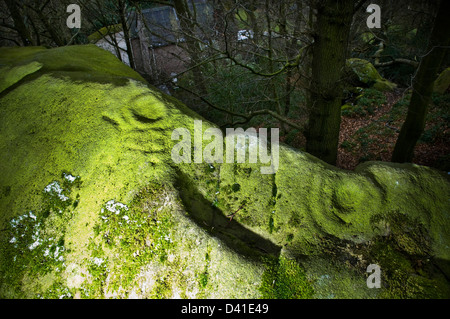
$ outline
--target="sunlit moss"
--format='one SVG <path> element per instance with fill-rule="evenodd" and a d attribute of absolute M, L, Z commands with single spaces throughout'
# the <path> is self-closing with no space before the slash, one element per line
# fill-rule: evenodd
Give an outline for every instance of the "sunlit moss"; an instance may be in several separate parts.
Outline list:
<path fill-rule="evenodd" d="M 273 299 L 303 299 L 312 298 L 314 291 L 311 285 L 308 281 L 302 268 L 294 261 L 282 256 L 277 260 L 268 259 L 267 268 L 263 275 L 260 289 L 262 294 L 262 298 Z"/>
<path fill-rule="evenodd" d="M 0 297 L 124 298 L 128 297 L 175 298 L 288 298 L 360 296 L 380 297 L 427 296 L 431 287 L 448 285 L 439 276 L 414 266 L 412 260 L 430 259 L 428 266 L 433 270 L 433 262 L 449 260 L 449 226 L 446 213 L 449 209 L 449 183 L 438 171 L 407 164 L 367 163 L 350 172 L 335 168 L 306 153 L 280 146 L 280 165 L 275 175 L 260 174 L 261 163 L 197 163 L 176 165 L 170 157 L 173 128 L 185 127 L 193 134 L 193 120 L 201 118 L 179 102 L 147 85 L 137 73 L 118 62 L 111 54 L 93 46 L 72 46 L 48 50 L 44 48 L 0 49 L 0 62 L 10 70 L 18 71 L 6 83 L 0 99 L 0 172 L 0 227 L 1 250 Z M 380 292 L 366 291 L 364 263 L 380 263 L 387 286 Z M 10 221 L 19 219 L 25 235 L 10 232 Z M 398 283 L 407 279 L 415 288 L 405 292 Z M 204 120 L 203 131 L 214 125 Z M 15 249 L 24 252 L 14 260 Z M 340 246 L 325 245 L 324 240 Z M 305 260 L 291 256 L 304 256 Z"/>
<path fill-rule="evenodd" d="M 46 186 L 42 192 L 42 207 L 38 210 L 25 213 L 11 219 L 7 229 L 9 242 L 3 250 L 1 269 L 3 280 L 13 285 L 19 285 L 26 282 L 28 278 L 45 279 L 48 274 L 53 273 L 50 277 L 54 280 L 62 274 L 66 266 L 67 253 L 71 250 L 65 246 L 65 235 L 68 225 L 73 217 L 72 205 L 76 202 L 74 193 L 81 184 L 80 176 L 76 177 L 63 172 L 60 181 L 54 181 Z M 24 292 L 26 297 L 38 297 L 42 295 L 29 295 L 29 292 Z M 14 292 L 20 295 L 20 291 Z"/>
<path fill-rule="evenodd" d="M 90 295 L 100 295 L 111 293 L 129 292 L 135 282 L 137 276 L 143 267 L 153 261 L 165 263 L 168 257 L 169 252 L 173 249 L 175 244 L 171 235 L 171 230 L 174 226 L 169 210 L 160 208 L 164 203 L 164 198 L 161 187 L 154 184 L 153 187 L 149 185 L 135 196 L 134 200 L 127 205 L 111 200 L 103 205 L 94 229 L 94 236 L 91 243 L 92 254 L 88 262 L 88 268 L 92 281 L 86 283 L 82 290 L 90 291 Z"/>

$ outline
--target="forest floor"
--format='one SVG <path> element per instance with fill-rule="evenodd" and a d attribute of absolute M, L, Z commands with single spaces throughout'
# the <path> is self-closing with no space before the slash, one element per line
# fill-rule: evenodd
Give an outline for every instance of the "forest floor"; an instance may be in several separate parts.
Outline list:
<path fill-rule="evenodd" d="M 397 89 L 393 92 L 388 92 L 381 95 L 368 96 L 361 105 L 356 105 L 356 109 L 348 111 L 342 113 L 340 131 L 337 163 L 337 167 L 353 171 L 357 165 L 366 161 L 390 161 L 392 154 L 400 129 L 406 118 L 410 96 L 405 89 Z M 434 95 L 432 104 L 429 108 L 424 132 L 415 147 L 413 163 L 432 167 L 450 172 L 450 94 L 445 95 Z M 299 133 L 287 143 L 295 148 L 305 149 L 306 141 L 303 134 Z"/>
<path fill-rule="evenodd" d="M 398 90 L 385 94 L 386 101 L 374 109 L 372 113 L 361 116 L 342 116 L 339 143 L 337 166 L 345 169 L 352 170 L 361 162 L 373 160 L 390 161 L 397 137 L 401 127 L 406 117 L 409 97 L 404 95 L 403 90 Z M 413 163 L 449 171 L 450 152 L 449 103 L 448 98 L 434 97 L 428 113 L 424 132 L 415 147 Z"/>

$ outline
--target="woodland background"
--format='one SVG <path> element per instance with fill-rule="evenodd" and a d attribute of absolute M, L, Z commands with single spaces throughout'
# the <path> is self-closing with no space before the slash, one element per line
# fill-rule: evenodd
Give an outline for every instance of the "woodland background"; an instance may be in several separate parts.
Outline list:
<path fill-rule="evenodd" d="M 450 98 L 448 86 L 436 93 L 434 82 L 449 66 L 450 25 L 447 17 L 450 7 L 449 1 L 408 1 L 260 0 L 211 0 L 135 1 L 127 0 L 61 1 L 3 0 L 0 4 L 0 46 L 20 46 L 37 45 L 51 47 L 103 42 L 123 61 L 144 76 L 147 81 L 179 99 L 207 119 L 223 127 L 280 127 L 281 140 L 292 147 L 302 149 L 333 165 L 352 170 L 360 163 L 370 160 L 418 163 L 449 171 L 449 112 Z M 348 58 L 359 58 L 371 63 L 382 77 L 395 84 L 390 90 L 379 90 L 355 77 L 346 64 Z M 73 2 L 81 6 L 81 29 L 70 29 L 66 26 L 67 6 Z M 379 5 L 381 12 L 381 27 L 369 29 L 366 22 L 370 14 L 365 9 L 372 3 Z"/>

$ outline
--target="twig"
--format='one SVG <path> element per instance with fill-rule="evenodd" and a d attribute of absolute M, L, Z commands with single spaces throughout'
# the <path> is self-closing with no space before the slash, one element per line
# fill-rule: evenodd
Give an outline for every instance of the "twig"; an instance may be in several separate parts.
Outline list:
<path fill-rule="evenodd" d="M 81 30 L 81 28 L 79 28 L 77 32 L 74 34 L 66 45 L 67 46 L 71 45 L 71 44 L 75 38 L 79 33 Z"/>
<path fill-rule="evenodd" d="M 242 209 L 245 205 L 246 204 L 242 204 L 235 212 L 229 215 L 226 216 L 229 218 L 229 221 L 230 223 L 238 211 Z"/>
<path fill-rule="evenodd" d="M 191 91 L 191 90 L 184 87 L 178 85 L 179 88 L 184 90 L 194 95 L 211 107 L 218 110 L 229 114 L 235 116 L 246 119 L 242 122 L 227 123 L 221 126 L 223 127 L 228 125 L 232 125 L 232 126 L 240 124 L 244 124 L 250 121 L 253 117 L 261 115 L 269 115 L 288 125 L 301 131 L 303 131 L 304 128 L 292 122 L 281 115 L 273 111 L 266 109 L 259 110 L 251 112 L 247 114 L 239 113 L 228 110 L 213 104 L 203 97 L 195 92 Z"/>

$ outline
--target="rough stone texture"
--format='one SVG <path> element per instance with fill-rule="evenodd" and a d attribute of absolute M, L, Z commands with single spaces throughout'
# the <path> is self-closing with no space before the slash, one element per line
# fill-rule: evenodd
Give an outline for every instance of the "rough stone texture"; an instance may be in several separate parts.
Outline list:
<path fill-rule="evenodd" d="M 352 172 L 337 169 L 304 152 L 280 144 L 280 164 L 276 174 L 262 175 L 260 171 L 261 164 L 213 163 L 173 163 L 170 152 L 177 142 L 170 139 L 174 128 L 185 127 L 194 135 L 194 120 L 202 119 L 178 101 L 147 85 L 139 75 L 121 63 L 111 54 L 92 45 L 51 49 L 39 48 L 0 48 L 0 63 L 2 68 L 0 105 L 0 297 L 87 298 L 375 298 L 449 298 L 449 289 L 449 205 L 450 185 L 446 174 L 426 167 L 375 162 L 365 163 Z M 366 284 L 368 264 L 378 264 L 381 268 L 382 288 L 369 289 Z M 203 131 L 215 126 L 203 120 Z"/>
<path fill-rule="evenodd" d="M 389 81 L 381 77 L 381 76 L 373 65 L 369 62 L 365 60 L 356 58 L 351 58 L 346 60 L 346 66 L 351 69 L 353 73 L 357 76 L 358 80 L 366 85 L 367 85 L 381 91 L 392 91 L 396 86 L 396 84 Z"/>
<path fill-rule="evenodd" d="M 450 68 L 448 68 L 443 71 L 440 74 L 434 83 L 434 92 L 436 92 L 440 94 L 444 94 L 445 92 L 449 90 L 450 86 Z"/>

